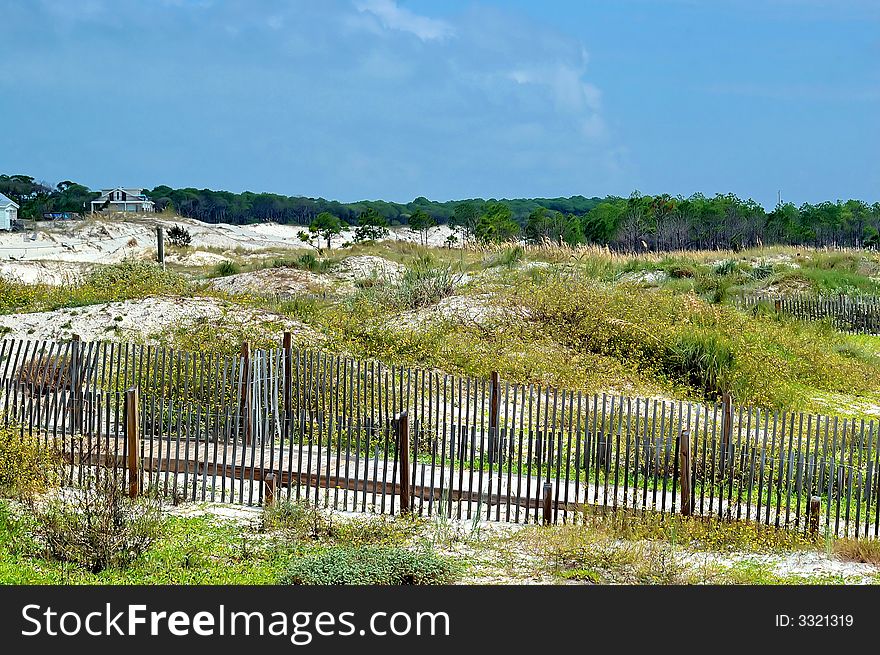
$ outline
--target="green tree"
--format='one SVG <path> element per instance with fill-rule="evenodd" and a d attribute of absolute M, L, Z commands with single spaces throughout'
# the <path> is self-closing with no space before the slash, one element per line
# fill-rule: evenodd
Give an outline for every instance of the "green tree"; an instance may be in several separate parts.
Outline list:
<path fill-rule="evenodd" d="M 357 243 L 378 240 L 388 235 L 389 229 L 389 224 L 387 219 L 381 215 L 373 208 L 368 208 L 359 214 L 358 224 L 354 232 L 353 240 Z"/>
<path fill-rule="evenodd" d="M 511 210 L 507 205 L 497 202 L 493 202 L 486 205 L 484 213 L 480 217 L 475 228 L 475 237 L 480 241 L 485 243 L 492 242 L 501 242 L 511 239 L 519 233 L 519 225 L 513 220 Z"/>
<path fill-rule="evenodd" d="M 336 216 L 326 211 L 318 214 L 308 227 L 308 234 L 301 232 L 300 239 L 309 243 L 313 239 L 322 239 L 326 240 L 327 248 L 330 249 L 332 237 L 340 234 L 343 228 L 341 220 Z"/>
<path fill-rule="evenodd" d="M 539 207 L 531 212 L 526 221 L 524 235 L 528 240 L 539 243 L 547 241 L 561 245 L 565 244 L 573 246 L 583 243 L 584 235 L 581 219 L 573 214 L 568 214 Z"/>
<path fill-rule="evenodd" d="M 466 201 L 456 205 L 453 213 L 449 220 L 449 226 L 453 228 L 457 228 L 461 230 L 465 239 L 470 239 L 474 237 L 476 226 L 481 214 L 480 207 L 475 202 Z"/>
<path fill-rule="evenodd" d="M 432 228 L 436 226 L 436 221 L 432 216 L 422 209 L 418 209 L 411 214 L 408 223 L 411 230 L 419 232 L 422 245 L 427 245 L 428 232 Z"/>

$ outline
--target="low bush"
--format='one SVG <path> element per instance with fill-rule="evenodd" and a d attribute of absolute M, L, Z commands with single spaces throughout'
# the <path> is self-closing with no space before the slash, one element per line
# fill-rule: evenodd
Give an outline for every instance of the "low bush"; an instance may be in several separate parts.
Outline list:
<path fill-rule="evenodd" d="M 265 508 L 262 515 L 262 526 L 264 530 L 269 531 L 279 530 L 284 532 L 286 537 L 296 540 L 327 541 L 334 536 L 334 523 L 332 515 L 321 510 L 321 508 L 307 500 L 291 500 L 278 502 L 271 506 Z"/>
<path fill-rule="evenodd" d="M 96 573 L 111 567 L 123 568 L 146 552 L 160 535 L 163 523 L 158 502 L 149 498 L 130 499 L 126 490 L 109 475 L 103 475 L 90 481 L 90 488 L 73 490 L 44 504 L 33 505 L 35 539 L 46 558 L 76 564 Z"/>
<path fill-rule="evenodd" d="M 215 265 L 213 272 L 214 277 L 224 277 L 234 275 L 240 272 L 240 267 L 236 262 L 229 260 L 223 260 Z"/>
<path fill-rule="evenodd" d="M 832 552 L 840 558 L 845 560 L 863 563 L 868 563 L 876 566 L 880 566 L 880 541 L 867 539 L 857 539 L 845 538 L 834 541 L 832 548 Z"/>
<path fill-rule="evenodd" d="M 86 295 L 93 295 L 95 302 L 117 301 L 132 298 L 163 294 L 174 294 L 183 293 L 187 287 L 186 280 L 177 273 L 164 269 L 156 263 L 136 260 L 127 260 L 119 263 L 96 268 L 86 276 L 81 287 Z"/>
<path fill-rule="evenodd" d="M 734 273 L 737 269 L 737 261 L 734 259 L 725 259 L 715 264 L 713 271 L 715 275 L 722 276 Z"/>
<path fill-rule="evenodd" d="M 423 524 L 417 517 L 391 517 L 384 515 L 369 517 L 340 518 L 332 512 L 323 509 L 308 500 L 292 500 L 279 502 L 264 509 L 262 527 L 264 531 L 282 531 L 287 541 L 306 541 L 348 546 L 389 545 L 402 545 L 416 535 Z"/>
<path fill-rule="evenodd" d="M 60 286 L 52 286 L 44 284 L 31 284 L 0 278 L 0 312 L 27 311 L 44 311 L 67 307 L 74 307 L 104 302 L 110 302 L 161 295 L 182 295 L 188 290 L 188 283 L 184 277 L 151 262 L 130 259 L 119 263 L 96 267 L 82 278 Z"/>
<path fill-rule="evenodd" d="M 387 304 L 402 309 L 416 309 L 436 303 L 453 293 L 457 277 L 450 266 L 438 266 L 419 264 L 407 270 L 397 285 L 388 285 L 382 288 L 383 297 Z"/>
<path fill-rule="evenodd" d="M 69 358 L 62 356 L 45 356 L 41 354 L 36 354 L 20 365 L 18 380 L 24 384 L 41 393 L 48 393 L 70 387 L 70 381 Z"/>
<path fill-rule="evenodd" d="M 185 247 L 190 245 L 192 241 L 192 236 L 188 229 L 178 225 L 174 225 L 168 230 L 167 235 L 168 241 L 173 245 L 179 247 Z"/>
<path fill-rule="evenodd" d="M 22 435 L 19 429 L 14 425 L 0 426 L 0 494 L 13 498 L 26 499 L 45 491 L 60 481 L 60 461 L 55 451 L 45 447 L 37 438 L 26 434 Z"/>
<path fill-rule="evenodd" d="M 522 246 L 516 245 L 504 249 L 497 253 L 490 254 L 484 261 L 483 264 L 486 268 L 501 267 L 511 270 L 523 259 L 525 253 Z"/>
<path fill-rule="evenodd" d="M 412 551 L 397 547 L 377 546 L 362 547 L 335 547 L 296 560 L 280 579 L 280 584 L 297 585 L 432 585 L 450 583 L 454 578 L 453 566 L 449 561 L 429 550 Z"/>
<path fill-rule="evenodd" d="M 676 336 L 668 350 L 667 357 L 663 360 L 662 369 L 666 374 L 676 377 L 695 389 L 702 391 L 706 399 L 714 399 L 725 391 L 729 391 L 736 360 L 731 342 L 722 336 L 712 333 L 686 332 Z"/>

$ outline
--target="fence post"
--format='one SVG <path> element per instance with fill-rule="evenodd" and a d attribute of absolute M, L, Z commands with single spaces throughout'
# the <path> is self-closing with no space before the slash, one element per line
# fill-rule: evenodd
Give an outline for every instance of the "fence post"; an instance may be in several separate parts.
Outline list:
<path fill-rule="evenodd" d="M 157 240 L 157 260 L 160 265 L 165 269 L 164 244 L 164 230 L 162 226 L 158 225 L 156 226 Z"/>
<path fill-rule="evenodd" d="M 498 422 L 500 403 L 500 379 L 498 371 L 491 371 L 489 419 L 489 444 L 488 455 L 490 466 L 495 460 L 494 456 L 498 448 L 497 439 L 498 441 L 499 422 Z"/>
<path fill-rule="evenodd" d="M 134 499 L 138 496 L 140 488 L 140 437 L 139 414 L 139 392 L 137 386 L 126 390 L 126 433 L 128 453 L 127 458 L 127 463 L 129 479 L 129 496 Z"/>
<path fill-rule="evenodd" d="M 251 375 L 250 346 L 248 342 L 243 342 L 241 348 L 242 367 L 241 390 L 241 396 L 240 400 L 241 408 L 241 413 L 244 419 L 244 440 L 246 445 L 251 445 L 252 437 L 252 418 L 250 408 L 250 387 Z"/>
<path fill-rule="evenodd" d="M 283 369 L 284 373 L 283 396 L 283 431 L 282 438 L 289 443 L 290 440 L 292 403 L 292 335 L 290 331 L 284 332 L 283 339 Z"/>
<path fill-rule="evenodd" d="M 543 486 L 543 525 L 550 525 L 552 522 L 552 505 L 553 487 L 552 483 L 545 482 Z"/>
<path fill-rule="evenodd" d="M 818 537 L 819 530 L 821 497 L 816 496 L 812 496 L 810 500 L 810 507 L 809 528 L 811 536 L 814 538 Z"/>
<path fill-rule="evenodd" d="M 722 394 L 722 418 L 721 449 L 721 470 L 722 475 L 726 469 L 726 465 L 732 437 L 733 426 L 732 423 L 732 399 L 729 392 L 725 391 Z"/>
<path fill-rule="evenodd" d="M 274 505 L 276 494 L 276 477 L 274 473 L 270 473 L 265 476 L 265 484 L 264 507 L 268 508 Z"/>
<path fill-rule="evenodd" d="M 72 396 L 71 400 L 70 413 L 71 436 L 76 432 L 81 431 L 81 410 L 82 406 L 81 373 L 81 340 L 78 334 L 72 334 L 70 372 L 70 380 Z"/>
<path fill-rule="evenodd" d="M 397 426 L 397 446 L 400 471 L 400 510 L 401 514 L 406 514 L 410 512 L 410 490 L 409 467 L 409 430 L 408 413 L 405 411 L 398 415 L 396 420 Z"/>
<path fill-rule="evenodd" d="M 690 434 L 688 429 L 682 429 L 680 435 L 680 484 L 681 502 L 680 507 L 682 516 L 691 516 L 691 489 L 692 483 L 690 449 Z"/>

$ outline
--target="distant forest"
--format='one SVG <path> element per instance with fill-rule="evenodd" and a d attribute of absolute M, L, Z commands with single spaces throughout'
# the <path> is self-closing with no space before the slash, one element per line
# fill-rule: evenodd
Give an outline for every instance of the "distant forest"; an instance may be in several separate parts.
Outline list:
<path fill-rule="evenodd" d="M 743 200 L 732 194 L 678 196 L 633 194 L 625 196 L 512 199 L 473 199 L 439 202 L 420 197 L 406 204 L 378 200 L 347 203 L 323 199 L 250 192 L 237 193 L 190 188 L 175 189 L 165 185 L 144 191 L 160 211 L 168 209 L 202 222 L 239 224 L 270 222 L 311 225 L 319 215 L 329 213 L 348 225 L 382 222 L 391 226 L 406 225 L 416 216 L 421 232 L 437 223 L 459 228 L 462 238 L 483 241 L 502 241 L 519 238 L 535 242 L 547 241 L 572 245 L 595 243 L 626 251 L 739 248 L 775 244 L 872 247 L 880 246 L 880 202 L 869 204 L 861 200 L 833 201 L 799 205 L 780 203 L 769 212 L 753 200 Z M 84 212 L 99 193 L 71 181 L 63 181 L 54 186 L 25 175 L 0 175 L 0 191 L 20 204 L 20 217 L 40 219 L 44 212 Z"/>

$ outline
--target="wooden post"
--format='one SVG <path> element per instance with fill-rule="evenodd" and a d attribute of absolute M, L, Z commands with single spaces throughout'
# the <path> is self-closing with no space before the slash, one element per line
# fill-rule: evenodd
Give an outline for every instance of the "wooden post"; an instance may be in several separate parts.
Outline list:
<path fill-rule="evenodd" d="M 814 538 L 818 537 L 819 530 L 821 497 L 816 496 L 812 496 L 810 500 L 810 507 L 809 528 L 811 536 Z"/>
<path fill-rule="evenodd" d="M 781 301 L 779 298 L 775 298 L 777 299 L 774 299 L 774 309 L 777 315 L 781 313 Z"/>
<path fill-rule="evenodd" d="M 164 231 L 162 226 L 156 225 L 157 241 L 157 260 L 164 270 L 165 265 L 164 250 Z"/>
<path fill-rule="evenodd" d="M 680 486 L 681 500 L 680 507 L 682 516 L 690 516 L 692 511 L 691 504 L 691 489 L 692 485 L 690 448 L 690 435 L 689 430 L 683 429 L 680 434 Z"/>
<path fill-rule="evenodd" d="M 274 473 L 270 473 L 265 476 L 265 485 L 264 506 L 267 508 L 274 505 L 276 496 L 276 477 Z"/>
<path fill-rule="evenodd" d="M 489 442 L 488 455 L 490 466 L 495 460 L 495 455 L 498 449 L 499 416 L 500 400 L 500 379 L 498 371 L 492 371 L 491 374 L 489 420 Z"/>
<path fill-rule="evenodd" d="M 397 418 L 397 443 L 398 457 L 400 469 L 400 510 L 401 514 L 409 513 L 411 509 L 410 504 L 409 442 L 409 430 L 408 415 L 405 410 Z"/>
<path fill-rule="evenodd" d="M 82 392 L 81 385 L 82 381 L 81 362 L 81 341 L 79 335 L 72 334 L 70 370 L 71 399 L 70 412 L 70 429 L 71 435 L 81 430 L 82 402 Z"/>
<path fill-rule="evenodd" d="M 126 432 L 128 453 L 127 462 L 129 481 L 129 496 L 134 499 L 138 496 L 140 488 L 140 437 L 139 414 L 139 394 L 137 386 L 126 390 Z"/>
<path fill-rule="evenodd" d="M 543 525 L 550 525 L 552 522 L 552 505 L 553 487 L 552 483 L 545 482 L 543 486 Z"/>
<path fill-rule="evenodd" d="M 240 406 L 241 404 L 241 413 L 244 423 L 244 440 L 246 445 L 251 445 L 253 428 L 250 408 L 251 374 L 250 349 L 248 342 L 244 342 L 241 347 L 242 369 Z"/>

